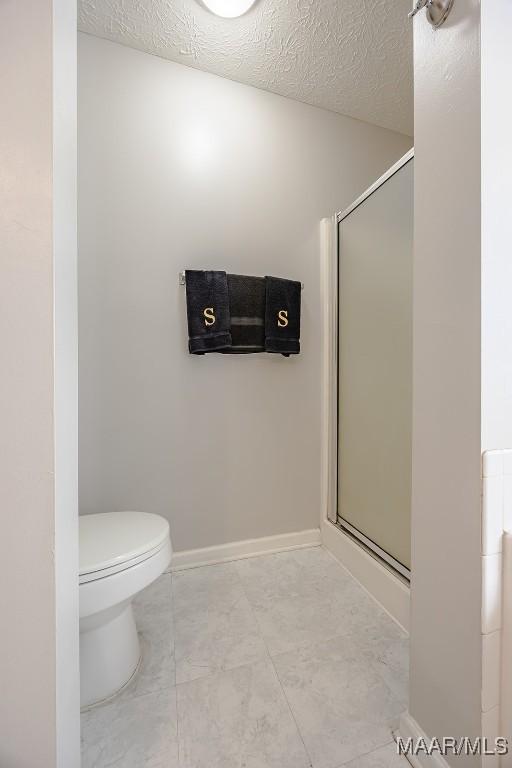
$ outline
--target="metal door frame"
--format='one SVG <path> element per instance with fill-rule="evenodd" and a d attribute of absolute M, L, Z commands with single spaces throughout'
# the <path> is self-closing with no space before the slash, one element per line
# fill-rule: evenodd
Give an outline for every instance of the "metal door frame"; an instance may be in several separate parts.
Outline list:
<path fill-rule="evenodd" d="M 335 250 L 336 266 L 336 282 L 335 321 L 333 325 L 336 353 L 335 383 L 336 393 L 335 403 L 336 415 L 336 449 L 332 458 L 332 466 L 335 466 L 335 475 L 336 495 L 334 503 L 330 504 L 331 513 L 329 517 L 339 528 L 371 555 L 404 579 L 410 581 L 411 571 L 364 534 L 343 518 L 338 509 L 339 491 L 339 474 L 338 470 L 339 450 L 339 419 L 340 413 L 339 400 L 340 396 L 339 387 L 339 374 L 338 357 L 340 341 L 339 334 L 339 320 L 340 270 L 341 240 L 339 229 L 341 223 L 346 218 L 415 157 L 413 147 L 345 210 L 335 215 L 336 229 L 336 246 Z"/>

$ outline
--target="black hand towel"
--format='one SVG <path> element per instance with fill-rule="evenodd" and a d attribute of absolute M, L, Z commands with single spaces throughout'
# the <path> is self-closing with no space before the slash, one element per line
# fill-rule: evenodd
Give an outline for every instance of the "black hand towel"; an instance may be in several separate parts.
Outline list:
<path fill-rule="evenodd" d="M 222 351 L 228 354 L 244 354 L 264 352 L 265 346 L 264 322 L 265 316 L 265 278 L 257 277 L 227 274 L 228 286 L 232 344 L 231 348 Z"/>
<path fill-rule="evenodd" d="M 300 324 L 301 302 L 301 282 L 267 276 L 265 279 L 266 289 L 265 338 L 265 352 L 280 353 L 286 356 L 300 353 Z"/>
<path fill-rule="evenodd" d="M 189 353 L 194 354 L 203 354 L 207 352 L 219 351 L 231 347 L 230 319 L 227 277 L 225 272 L 216 271 L 187 270 L 185 274 L 189 341 Z"/>

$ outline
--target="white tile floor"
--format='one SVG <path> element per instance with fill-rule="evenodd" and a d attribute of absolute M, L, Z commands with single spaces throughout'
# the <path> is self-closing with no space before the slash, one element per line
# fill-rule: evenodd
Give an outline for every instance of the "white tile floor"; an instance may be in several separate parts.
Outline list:
<path fill-rule="evenodd" d="M 391 733 L 407 703 L 408 642 L 405 635 L 326 551 L 317 547 L 165 575 L 138 597 L 135 608 L 143 649 L 143 662 L 137 678 L 119 697 L 82 715 L 82 768 L 309 768 L 406 768 L 407 762 L 396 755 Z"/>

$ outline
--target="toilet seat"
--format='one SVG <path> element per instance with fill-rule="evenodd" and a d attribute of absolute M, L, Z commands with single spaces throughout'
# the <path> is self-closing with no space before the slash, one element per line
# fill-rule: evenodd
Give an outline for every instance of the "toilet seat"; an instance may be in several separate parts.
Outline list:
<path fill-rule="evenodd" d="M 80 553 L 79 584 L 83 584 L 110 576 L 137 565 L 145 560 L 157 555 L 169 539 L 169 524 L 165 519 L 157 515 L 142 512 L 126 511 L 84 515 L 79 518 L 80 534 Z"/>
<path fill-rule="evenodd" d="M 156 555 L 161 551 L 166 548 L 166 540 L 161 545 L 138 557 L 117 563 L 110 567 L 82 574 L 79 575 L 79 583 L 80 585 L 103 579 L 103 578 L 120 573 L 142 563 Z"/>

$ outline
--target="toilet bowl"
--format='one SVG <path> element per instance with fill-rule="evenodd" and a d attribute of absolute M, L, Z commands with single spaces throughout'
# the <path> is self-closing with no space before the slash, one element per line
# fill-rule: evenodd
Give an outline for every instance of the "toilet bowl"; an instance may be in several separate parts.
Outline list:
<path fill-rule="evenodd" d="M 168 521 L 157 515 L 133 511 L 104 513 L 79 516 L 80 575 L 79 580 L 80 653 L 81 709 L 86 708 L 110 698 L 124 688 L 137 671 L 141 656 L 139 640 L 132 611 L 132 599 L 143 589 L 159 577 L 170 564 L 172 553 Z"/>

